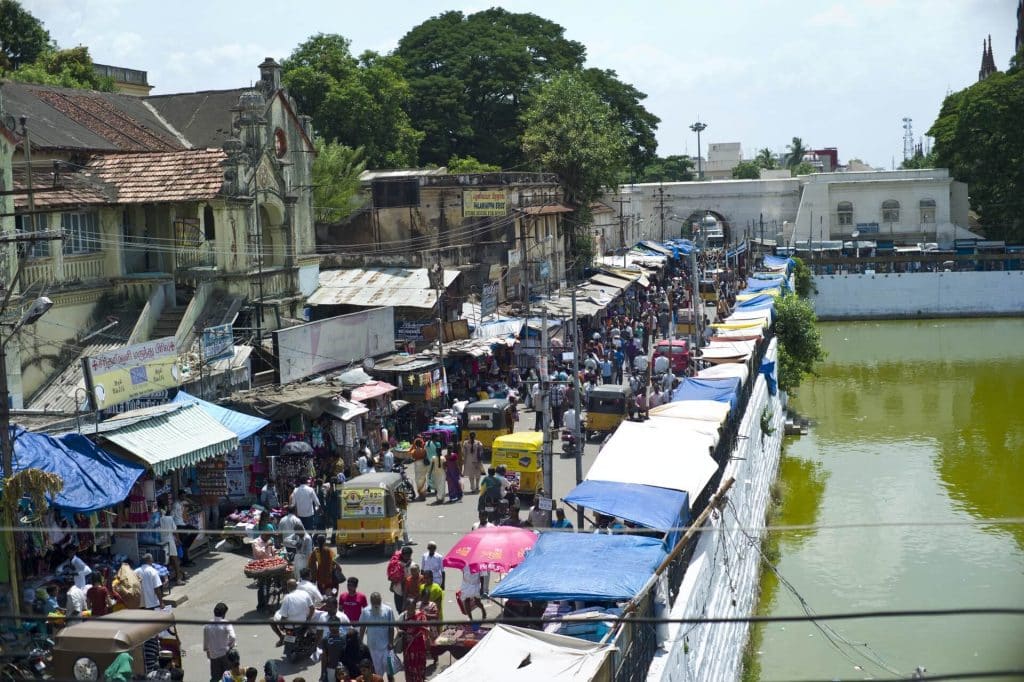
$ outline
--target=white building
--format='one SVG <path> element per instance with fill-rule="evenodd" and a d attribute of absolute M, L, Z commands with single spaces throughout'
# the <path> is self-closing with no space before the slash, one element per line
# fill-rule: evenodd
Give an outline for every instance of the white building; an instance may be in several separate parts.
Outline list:
<path fill-rule="evenodd" d="M 742 160 L 742 148 L 740 142 L 731 142 L 729 143 L 712 143 L 708 145 L 707 160 L 703 168 L 705 180 L 723 180 L 732 178 L 732 171 Z"/>

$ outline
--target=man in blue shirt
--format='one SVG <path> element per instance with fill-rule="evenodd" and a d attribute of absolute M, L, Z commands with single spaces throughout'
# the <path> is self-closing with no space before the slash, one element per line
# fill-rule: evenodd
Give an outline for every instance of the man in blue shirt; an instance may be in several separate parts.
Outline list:
<path fill-rule="evenodd" d="M 564 508 L 557 508 L 555 511 L 556 520 L 550 526 L 555 529 L 572 530 L 574 525 L 566 519 Z"/>

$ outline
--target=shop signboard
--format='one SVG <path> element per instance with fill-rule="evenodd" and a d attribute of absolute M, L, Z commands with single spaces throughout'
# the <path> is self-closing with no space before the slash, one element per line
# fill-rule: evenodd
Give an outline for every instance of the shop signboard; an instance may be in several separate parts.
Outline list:
<path fill-rule="evenodd" d="M 505 216 L 508 211 L 508 200 L 506 192 L 498 190 L 464 190 L 463 195 L 463 217 L 496 217 Z"/>
<path fill-rule="evenodd" d="M 381 488 L 345 488 L 342 493 L 342 518 L 383 518 L 385 514 L 385 490 Z"/>
<path fill-rule="evenodd" d="M 202 335 L 202 358 L 208 363 L 214 360 L 233 356 L 234 350 L 233 325 L 229 323 L 205 328 Z"/>
<path fill-rule="evenodd" d="M 416 320 L 402 320 L 398 322 L 396 329 L 396 338 L 411 341 L 420 341 L 424 338 L 422 332 L 423 328 L 434 323 L 428 318 Z"/>
<path fill-rule="evenodd" d="M 394 312 L 393 307 L 382 307 L 339 316 L 278 330 L 273 333 L 274 352 L 278 360 L 278 383 L 283 384 L 353 363 L 361 363 L 364 359 L 376 357 L 394 350 L 395 333 Z"/>
<path fill-rule="evenodd" d="M 166 389 L 177 387 L 183 378 L 175 338 L 171 336 L 138 344 L 126 346 L 83 358 L 82 360 L 91 404 L 94 410 L 101 410 Z"/>
<path fill-rule="evenodd" d="M 876 222 L 872 222 L 870 223 L 858 223 L 855 225 L 856 231 L 862 234 L 878 234 L 880 231 L 880 225 Z"/>
<path fill-rule="evenodd" d="M 483 286 L 481 297 L 481 317 L 486 317 L 493 314 L 497 311 L 498 287 L 498 282 L 490 282 Z"/>

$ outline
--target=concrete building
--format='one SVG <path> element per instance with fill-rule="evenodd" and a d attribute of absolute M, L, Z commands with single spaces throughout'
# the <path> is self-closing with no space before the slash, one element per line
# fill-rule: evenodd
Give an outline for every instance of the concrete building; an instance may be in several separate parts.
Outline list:
<path fill-rule="evenodd" d="M 737 142 L 712 143 L 707 146 L 707 159 L 704 165 L 704 175 L 706 180 L 722 180 L 731 179 L 733 169 L 743 160 L 741 143 Z"/>
<path fill-rule="evenodd" d="M 0 84 L 4 116 L 25 119 L 32 172 L 27 171 L 26 137 L 20 128 L 13 175 L 15 220 L 4 231 L 59 231 L 64 239 L 33 244 L 24 251 L 19 288 L 24 297 L 47 294 L 55 306 L 33 329 L 20 335 L 24 404 L 32 406 L 44 393 L 46 409 L 70 409 L 82 401 L 73 398 L 77 381 L 62 376 L 99 339 L 109 346 L 174 335 L 184 353 L 194 341 L 197 329 L 230 321 L 245 329 L 267 331 L 302 316 L 304 298 L 316 288 L 320 261 L 315 251 L 312 211 L 312 134 L 309 118 L 300 116 L 281 84 L 280 67 L 270 58 L 260 65 L 260 79 L 254 88 L 143 97 L 7 82 Z M 55 383 L 67 389 L 58 397 L 47 390 Z"/>
<path fill-rule="evenodd" d="M 142 97 L 148 96 L 153 88 L 148 82 L 148 75 L 146 71 L 102 64 L 94 63 L 94 71 L 100 76 L 113 78 L 115 91 L 122 94 L 132 95 Z"/>

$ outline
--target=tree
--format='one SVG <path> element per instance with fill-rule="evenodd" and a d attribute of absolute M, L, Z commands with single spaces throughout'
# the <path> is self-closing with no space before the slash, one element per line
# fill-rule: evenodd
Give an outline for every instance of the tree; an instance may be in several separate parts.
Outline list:
<path fill-rule="evenodd" d="M 498 172 L 502 170 L 499 166 L 482 163 L 472 156 L 462 158 L 454 155 L 446 164 L 449 174 L 468 174 Z"/>
<path fill-rule="evenodd" d="M 0 0 L 0 74 L 15 70 L 24 65 L 33 63 L 45 52 L 53 49 L 51 38 L 41 22 L 23 8 L 17 0 Z"/>
<path fill-rule="evenodd" d="M 588 230 L 591 219 L 589 205 L 600 193 L 603 186 L 615 184 L 617 173 L 626 165 L 627 137 L 613 110 L 586 84 L 578 72 L 567 72 L 556 77 L 539 88 L 533 103 L 523 116 L 524 133 L 522 143 L 524 154 L 545 170 L 560 175 L 568 201 L 577 207 L 570 221 L 569 252 L 576 256 L 575 269 L 579 272 L 591 263 L 593 256 Z"/>
<path fill-rule="evenodd" d="M 506 168 L 518 165 L 523 159 L 519 142 L 523 132 L 523 115 L 532 100 L 532 92 L 536 86 L 563 71 L 580 68 L 586 56 L 583 44 L 564 38 L 564 27 L 533 14 L 516 14 L 497 7 L 468 15 L 458 11 L 449 11 L 421 23 L 401 38 L 395 54 L 401 58 L 412 93 L 406 109 L 415 125 L 426 134 L 420 150 L 420 162 L 442 164 L 452 157 L 474 156 L 482 162 Z"/>
<path fill-rule="evenodd" d="M 796 294 L 790 293 L 776 299 L 776 309 L 775 332 L 779 341 L 778 356 L 779 388 L 792 395 L 806 375 L 814 373 L 815 364 L 825 359 L 826 354 L 821 345 L 820 333 L 816 325 L 817 319 L 812 304 Z"/>
<path fill-rule="evenodd" d="M 816 168 L 808 162 L 803 161 L 791 168 L 792 176 L 803 175 L 808 175 L 817 172 Z"/>
<path fill-rule="evenodd" d="M 811 292 L 816 291 L 813 281 L 813 274 L 805 262 L 800 257 L 793 257 L 794 265 L 793 271 L 794 289 L 795 293 L 802 298 L 808 298 Z"/>
<path fill-rule="evenodd" d="M 652 163 L 645 167 L 639 177 L 639 182 L 669 182 L 690 181 L 694 180 L 694 162 L 691 157 L 684 155 L 672 155 L 665 157 L 657 157 Z"/>
<path fill-rule="evenodd" d="M 337 142 L 328 142 L 319 136 L 315 141 L 317 155 L 312 166 L 313 186 L 314 219 L 317 224 L 336 223 L 343 220 L 359 208 L 360 186 L 359 176 L 365 169 L 364 150 L 360 148 L 353 149 Z"/>
<path fill-rule="evenodd" d="M 756 161 L 742 161 L 735 166 L 732 171 L 732 178 L 737 179 L 759 179 L 761 168 Z"/>
<path fill-rule="evenodd" d="M 100 75 L 96 72 L 87 47 L 81 46 L 63 50 L 46 50 L 34 62 L 22 65 L 8 75 L 12 80 L 64 87 L 88 89 L 110 92 L 114 90 L 114 82 L 112 78 Z"/>
<path fill-rule="evenodd" d="M 778 168 L 778 164 L 772 151 L 768 148 L 764 148 L 758 151 L 755 161 L 760 168 L 768 170 L 772 170 Z"/>
<path fill-rule="evenodd" d="M 582 71 L 584 80 L 613 111 L 626 133 L 628 141 L 627 153 L 629 169 L 636 175 L 640 175 L 645 167 L 656 159 L 657 143 L 655 132 L 660 121 L 658 117 L 646 110 L 640 102 L 648 96 L 631 85 L 618 80 L 616 71 L 590 68 Z"/>
<path fill-rule="evenodd" d="M 900 164 L 900 169 L 914 169 L 935 168 L 935 156 L 933 151 L 926 155 L 922 151 L 919 147 L 910 159 L 906 159 Z"/>
<path fill-rule="evenodd" d="M 1024 194 L 1019 189 L 1024 186 L 1024 128 L 1021 124 L 1020 113 L 1024 108 L 1024 70 L 1013 69 L 1005 73 L 996 73 L 965 89 L 947 96 L 936 120 L 927 134 L 935 138 L 933 151 L 936 166 L 947 168 L 956 179 L 968 183 L 971 206 L 978 214 L 989 238 L 1013 241 L 1024 241 Z"/>
<path fill-rule="evenodd" d="M 414 129 L 406 111 L 412 93 L 402 74 L 402 65 L 398 58 L 365 51 L 358 59 L 352 56 L 348 39 L 336 34 L 317 34 L 298 46 L 282 65 L 284 83 L 303 111 L 312 115 L 315 129 L 328 140 L 338 142 L 350 148 L 364 147 L 367 166 L 375 168 L 414 166 L 423 134 Z"/>
<path fill-rule="evenodd" d="M 800 137 L 793 137 L 791 143 L 787 145 L 788 153 L 786 157 L 786 166 L 792 170 L 803 161 L 803 157 L 807 153 L 807 149 L 804 145 Z"/>

